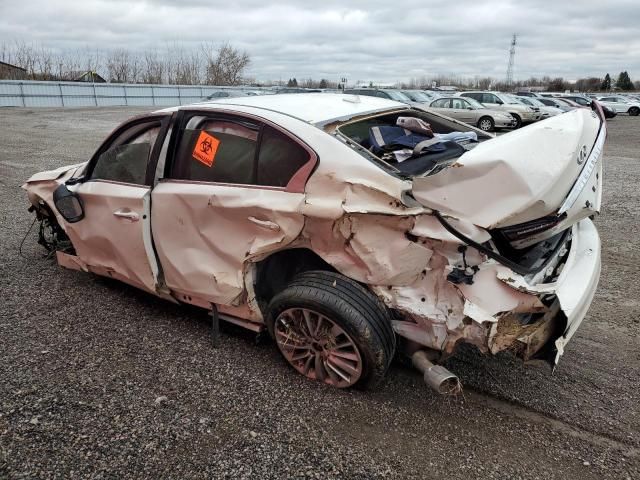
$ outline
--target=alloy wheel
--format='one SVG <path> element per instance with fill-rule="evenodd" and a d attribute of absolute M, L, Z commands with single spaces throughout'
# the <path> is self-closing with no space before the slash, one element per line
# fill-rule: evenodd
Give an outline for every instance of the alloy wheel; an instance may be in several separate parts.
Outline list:
<path fill-rule="evenodd" d="M 355 343 L 341 327 L 329 318 L 313 310 L 304 308 L 290 308 L 283 311 L 277 318 L 274 325 L 275 338 L 279 349 L 288 362 L 300 373 L 313 380 L 318 380 L 330 385 L 341 388 L 353 386 L 361 377 L 363 369 L 362 357 Z"/>

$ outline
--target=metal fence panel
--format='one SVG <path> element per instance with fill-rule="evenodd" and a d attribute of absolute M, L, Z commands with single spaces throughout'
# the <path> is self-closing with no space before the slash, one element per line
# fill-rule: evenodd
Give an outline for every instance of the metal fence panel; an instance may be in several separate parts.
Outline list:
<path fill-rule="evenodd" d="M 273 93 L 269 90 L 256 87 L 226 87 L 187 85 L 162 85 L 61 82 L 5 80 L 0 80 L 0 106 L 53 107 L 112 106 L 167 106 L 184 105 L 200 101 L 205 97 L 220 90 L 241 91 L 251 90 L 256 91 L 262 90 L 266 93 Z"/>

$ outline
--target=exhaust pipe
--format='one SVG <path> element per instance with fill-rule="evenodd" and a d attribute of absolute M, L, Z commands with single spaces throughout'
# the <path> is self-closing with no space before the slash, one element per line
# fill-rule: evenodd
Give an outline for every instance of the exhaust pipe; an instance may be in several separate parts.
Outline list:
<path fill-rule="evenodd" d="M 425 383 L 440 394 L 445 395 L 456 395 L 462 393 L 462 386 L 457 376 L 452 373 L 442 366 L 433 364 L 429 359 L 426 351 L 420 350 L 412 354 L 412 363 L 424 376 Z"/>

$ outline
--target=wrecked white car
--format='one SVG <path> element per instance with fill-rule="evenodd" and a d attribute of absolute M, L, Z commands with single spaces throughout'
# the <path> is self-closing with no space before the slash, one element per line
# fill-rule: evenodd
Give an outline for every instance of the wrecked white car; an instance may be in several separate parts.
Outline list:
<path fill-rule="evenodd" d="M 215 325 L 219 318 L 258 332 L 268 329 L 284 358 L 301 374 L 337 387 L 370 387 L 383 378 L 395 353 L 406 355 L 438 391 L 458 391 L 458 379 L 439 364 L 465 342 L 488 354 L 509 351 L 525 361 L 543 360 L 554 366 L 589 309 L 600 274 L 600 239 L 591 218 L 601 208 L 602 152 L 607 130 L 601 110 L 578 109 L 499 137 L 425 110 L 378 98 L 343 95 L 305 94 L 238 98 L 163 110 L 124 122 L 108 137 L 88 162 L 33 175 L 24 186 L 40 223 L 40 243 L 54 252 L 61 266 L 118 279 L 169 301 L 187 303 L 211 310 Z"/>

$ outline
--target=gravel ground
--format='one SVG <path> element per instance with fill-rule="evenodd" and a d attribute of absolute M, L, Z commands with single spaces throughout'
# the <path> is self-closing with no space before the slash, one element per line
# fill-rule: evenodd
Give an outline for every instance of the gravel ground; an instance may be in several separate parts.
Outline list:
<path fill-rule="evenodd" d="M 464 399 L 441 398 L 425 387 L 417 372 L 393 365 L 386 382 L 374 392 L 337 391 L 305 380 L 282 362 L 273 344 L 256 345 L 249 333 L 227 326 L 218 350 L 211 347 L 206 313 L 193 308 L 178 307 L 110 280 L 59 268 L 42 254 L 33 231 L 26 239 L 22 258 L 17 251 L 31 221 L 21 183 L 36 171 L 85 160 L 114 125 L 143 109 L 0 109 L 0 285 L 3 301 L 0 322 L 0 478 L 363 478 L 468 478 L 567 479 L 640 478 L 640 348 L 640 301 L 638 223 L 640 219 L 638 118 L 620 116 L 609 122 L 603 212 L 597 221 L 603 240 L 603 269 L 600 287 L 587 318 L 571 342 L 556 373 L 525 367 L 509 358 L 488 358 L 467 350 L 447 365 L 465 384 Z"/>

